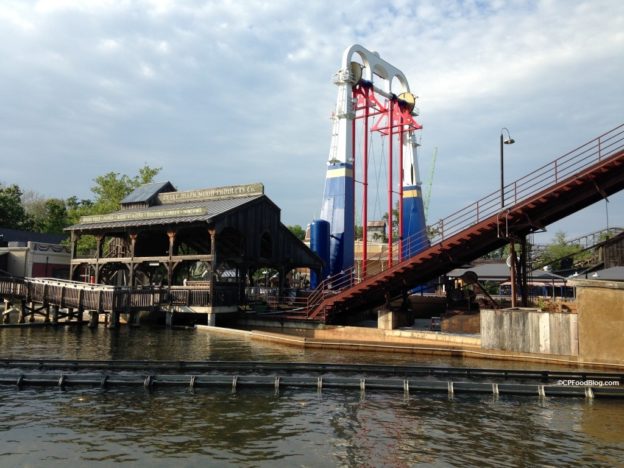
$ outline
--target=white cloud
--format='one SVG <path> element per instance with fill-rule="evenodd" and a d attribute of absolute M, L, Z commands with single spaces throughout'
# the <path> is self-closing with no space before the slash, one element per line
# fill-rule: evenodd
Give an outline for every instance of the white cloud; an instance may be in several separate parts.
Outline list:
<path fill-rule="evenodd" d="M 111 170 L 132 173 L 145 162 L 164 166 L 163 176 L 184 189 L 262 179 L 289 223 L 305 223 L 318 213 L 331 128 L 329 119 L 337 91 L 331 80 L 345 47 L 357 41 L 405 71 L 422 113 L 421 179 L 427 175 L 434 148 L 439 152 L 430 211 L 435 220 L 498 188 L 497 141 L 501 126 L 509 127 L 517 141 L 505 162 L 509 181 L 620 123 L 623 91 L 624 4 L 618 1 L 407 1 L 308 2 L 124 1 L 51 1 L 11 2 L 0 5 L 0 96 L 2 100 L 0 142 L 11 157 L 4 165 L 3 175 L 27 189 L 35 188 L 48 195 L 87 197 L 93 177 Z M 614 198 L 610 223 L 624 225 L 622 202 Z M 69 194 L 65 167 L 77 168 Z M 480 180 L 472 180 L 465 175 L 479 171 Z"/>

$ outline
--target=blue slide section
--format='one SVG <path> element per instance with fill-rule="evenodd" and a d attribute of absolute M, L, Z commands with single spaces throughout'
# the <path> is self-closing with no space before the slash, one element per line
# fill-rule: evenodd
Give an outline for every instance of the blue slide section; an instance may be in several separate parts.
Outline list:
<path fill-rule="evenodd" d="M 330 236 L 329 275 L 335 275 L 354 266 L 354 207 L 353 172 L 351 164 L 337 163 L 328 166 L 326 181 L 320 218 L 330 222 Z"/>
<path fill-rule="evenodd" d="M 404 260 L 409 258 L 428 247 L 430 243 L 427 236 L 421 188 L 417 185 L 413 186 L 403 186 L 403 229 L 402 236 L 403 240 L 402 257 Z"/>

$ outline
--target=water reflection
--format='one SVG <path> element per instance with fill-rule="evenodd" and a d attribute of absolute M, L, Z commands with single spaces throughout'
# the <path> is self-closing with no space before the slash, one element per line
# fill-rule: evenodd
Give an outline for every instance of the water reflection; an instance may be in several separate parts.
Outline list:
<path fill-rule="evenodd" d="M 545 365 L 537 363 L 527 363 L 401 353 L 366 352 L 358 351 L 306 349 L 279 344 L 255 341 L 243 336 L 209 332 L 190 329 L 167 329 L 142 326 L 141 328 L 122 327 L 118 330 L 77 328 L 20 328 L 0 329 L 0 358 L 52 358 L 77 359 L 164 360 L 278 361 L 345 363 L 373 363 L 468 367 L 543 369 Z M 564 366 L 547 365 L 550 370 L 570 370 Z"/>
<path fill-rule="evenodd" d="M 320 393 L 306 389 L 282 389 L 277 395 L 271 390 L 241 389 L 234 394 L 228 389 L 200 389 L 194 394 L 182 389 L 157 389 L 152 394 L 138 388 L 88 389 L 67 390 L 0 387 L 0 466 L 109 465 L 123 463 L 135 466 L 196 466 L 201 464 L 271 466 L 412 466 L 417 464 L 476 465 L 539 465 L 572 464 L 612 466 L 618 464 L 624 451 L 624 406 L 620 401 L 525 397 L 519 398 L 457 395 L 453 398 L 412 392 L 407 400 L 403 393 L 325 389 Z M 78 358 L 93 359 L 239 360 L 345 362 L 432 363 L 428 358 L 403 355 L 311 351 L 250 341 L 244 338 L 186 330 L 142 329 L 99 330 L 55 329 L 0 329 L 0 357 Z M 457 365 L 457 361 L 438 358 L 433 364 Z"/>

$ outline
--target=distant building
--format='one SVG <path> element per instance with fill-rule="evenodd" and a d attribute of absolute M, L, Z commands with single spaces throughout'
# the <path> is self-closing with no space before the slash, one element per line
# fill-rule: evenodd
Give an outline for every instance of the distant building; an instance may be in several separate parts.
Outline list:
<path fill-rule="evenodd" d="M 624 266 L 624 231 L 616 236 L 606 241 L 603 246 L 599 250 L 599 258 L 605 268 L 611 268 L 620 266 Z"/>
<path fill-rule="evenodd" d="M 367 242 L 386 242 L 386 221 L 367 221 Z"/>
<path fill-rule="evenodd" d="M 0 274 L 22 277 L 51 277 L 65 279 L 69 278 L 70 263 L 71 257 L 69 248 L 60 244 L 67 235 L 44 234 L 4 228 L 0 228 Z"/>

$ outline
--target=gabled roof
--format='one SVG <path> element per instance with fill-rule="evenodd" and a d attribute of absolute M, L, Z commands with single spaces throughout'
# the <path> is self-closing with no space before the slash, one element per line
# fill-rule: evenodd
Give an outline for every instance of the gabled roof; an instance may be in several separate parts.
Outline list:
<path fill-rule="evenodd" d="M 264 194 L 264 186 L 260 183 L 211 188 L 178 192 L 170 182 L 146 184 L 136 189 L 123 200 L 121 210 L 114 213 L 81 217 L 79 223 L 64 229 L 70 231 L 84 231 L 156 225 L 201 222 L 207 222 L 227 212 L 259 198 L 264 198 L 268 203 L 275 205 Z"/>
<path fill-rule="evenodd" d="M 147 203 L 151 205 L 151 203 L 160 193 L 176 191 L 175 187 L 169 182 L 160 182 L 145 184 L 137 188 L 129 194 L 121 201 L 121 205 L 124 205 L 138 203 Z"/>
<path fill-rule="evenodd" d="M 81 218 L 81 222 L 66 229 L 68 230 L 85 230 L 133 227 L 168 224 L 174 224 L 200 222 L 207 222 L 223 214 L 262 197 L 267 198 L 263 195 L 225 199 L 151 206 L 138 210 L 124 210 L 106 215 L 86 216 Z"/>

